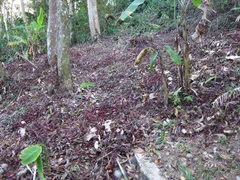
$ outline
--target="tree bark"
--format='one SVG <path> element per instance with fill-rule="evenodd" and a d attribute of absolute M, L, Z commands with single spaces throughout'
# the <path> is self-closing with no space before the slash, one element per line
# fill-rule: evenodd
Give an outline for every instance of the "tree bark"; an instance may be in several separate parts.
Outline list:
<path fill-rule="evenodd" d="M 25 24 L 26 27 L 28 24 L 26 19 L 25 8 L 23 0 L 20 0 L 21 6 L 21 11 L 23 20 Z"/>
<path fill-rule="evenodd" d="M 70 69 L 69 49 L 70 39 L 70 31 L 69 16 L 68 1 L 66 0 L 57 0 L 58 9 L 57 13 L 58 19 L 58 36 L 57 41 L 58 39 L 57 46 L 57 59 L 58 75 L 60 84 L 63 89 L 68 90 L 72 90 L 71 70 Z"/>
<path fill-rule="evenodd" d="M 48 62 L 51 66 L 52 67 L 56 65 L 57 63 L 57 24 L 58 26 L 57 19 L 57 1 L 55 0 L 49 0 L 49 10 L 48 21 L 47 38 L 47 48 Z"/>
<path fill-rule="evenodd" d="M 4 82 L 5 74 L 5 69 L 4 69 L 2 64 L 0 61 L 0 85 L 3 80 Z M 2 8 L 3 0 L 0 0 L 0 10 Z"/>
<path fill-rule="evenodd" d="M 2 0 L 1 4 L 1 8 L 3 19 L 4 24 L 6 33 L 7 37 L 6 35 L 7 39 L 8 41 L 9 39 L 8 28 L 7 21 L 8 17 L 7 16 L 7 12 L 5 6 L 5 4 Z"/>
<path fill-rule="evenodd" d="M 185 7 L 183 17 L 184 15 L 183 20 L 183 29 L 184 27 L 183 34 L 184 45 L 183 47 L 184 51 L 183 49 L 184 55 L 184 88 L 187 90 L 191 89 L 190 88 L 190 74 L 189 70 L 190 72 L 189 61 L 189 47 L 187 35 L 188 35 L 187 32 L 187 12 L 190 1 L 191 0 L 188 0 L 188 1 Z"/>
<path fill-rule="evenodd" d="M 97 4 L 96 0 L 87 0 L 88 8 L 89 24 L 90 28 L 91 36 L 93 40 L 98 37 L 99 34 L 100 36 L 100 28 L 98 15 L 97 8 Z"/>
<path fill-rule="evenodd" d="M 75 5 L 76 1 L 75 3 L 73 0 L 71 0 L 72 11 L 71 18 L 71 24 L 72 22 L 71 29 L 72 33 L 71 38 L 71 44 L 76 44 L 77 42 L 77 33 L 76 18 L 75 19 L 76 12 Z"/>

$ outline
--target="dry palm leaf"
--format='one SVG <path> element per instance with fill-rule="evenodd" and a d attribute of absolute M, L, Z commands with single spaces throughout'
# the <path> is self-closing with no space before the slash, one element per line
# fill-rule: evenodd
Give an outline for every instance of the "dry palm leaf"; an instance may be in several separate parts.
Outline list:
<path fill-rule="evenodd" d="M 238 87 L 225 93 L 216 98 L 213 103 L 212 102 L 214 108 L 218 108 L 224 105 L 224 103 L 225 103 L 231 100 L 232 99 L 237 97 L 240 96 L 240 87 Z"/>
<path fill-rule="evenodd" d="M 142 59 L 147 55 L 148 51 L 153 51 L 153 48 L 149 47 L 150 48 L 146 48 L 141 51 L 137 57 L 135 61 L 135 65 L 137 65 L 142 62 Z"/>

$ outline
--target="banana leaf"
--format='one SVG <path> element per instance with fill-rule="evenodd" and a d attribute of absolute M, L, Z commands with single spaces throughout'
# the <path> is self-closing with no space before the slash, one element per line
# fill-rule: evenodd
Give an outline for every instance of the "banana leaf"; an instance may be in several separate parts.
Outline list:
<path fill-rule="evenodd" d="M 136 0 L 132 2 L 124 12 L 123 12 L 119 18 L 119 20 L 124 21 L 127 17 L 131 17 L 130 16 L 134 11 L 135 13 L 135 11 L 138 7 L 139 5 L 143 4 L 145 0 Z"/>

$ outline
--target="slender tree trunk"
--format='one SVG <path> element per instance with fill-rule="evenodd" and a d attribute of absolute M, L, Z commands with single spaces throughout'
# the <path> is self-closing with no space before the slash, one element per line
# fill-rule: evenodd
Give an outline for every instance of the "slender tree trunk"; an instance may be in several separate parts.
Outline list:
<path fill-rule="evenodd" d="M 6 33 L 7 37 L 6 35 L 7 39 L 8 41 L 9 39 L 8 28 L 7 21 L 7 17 L 8 19 L 7 14 L 4 2 L 2 2 L 1 7 L 3 19 L 4 24 Z"/>
<path fill-rule="evenodd" d="M 190 75 L 189 68 L 190 70 L 189 63 L 189 47 L 187 35 L 188 35 L 187 32 L 187 21 L 186 23 L 187 15 L 187 11 L 188 5 L 190 1 L 191 0 L 188 0 L 188 4 L 186 6 L 184 11 L 183 26 L 184 30 L 183 31 L 184 49 L 183 47 L 184 51 L 184 70 L 185 68 L 184 73 L 184 87 L 185 89 L 189 89 L 190 87 Z"/>
<path fill-rule="evenodd" d="M 91 35 L 92 39 L 94 39 L 98 37 L 99 34 L 100 36 L 100 28 L 98 15 L 97 8 L 97 1 L 95 0 L 87 0 L 88 5 L 88 9 L 89 23 Z"/>
<path fill-rule="evenodd" d="M 3 82 L 5 78 L 5 70 L 1 62 L 0 63 L 0 85 L 2 81 Z"/>
<path fill-rule="evenodd" d="M 72 31 L 71 42 L 74 44 L 78 43 L 77 42 L 77 30 L 75 14 L 76 12 L 75 5 L 76 1 L 75 3 L 73 0 L 71 0 L 72 2 L 72 20 L 71 18 L 72 26 Z"/>
<path fill-rule="evenodd" d="M 2 81 L 3 83 L 5 76 L 5 70 L 1 62 L 0 60 L 0 85 Z M 2 9 L 3 1 L 4 0 L 0 0 L 0 9 Z M 0 29 L 1 31 L 1 27 Z M 2 19 L 3 19 L 3 18 L 2 17 Z"/>
<path fill-rule="evenodd" d="M 68 90 L 72 90 L 71 70 L 70 69 L 69 49 L 70 39 L 69 16 L 68 1 L 66 0 L 57 0 L 58 10 L 57 16 L 58 16 L 58 29 L 57 56 L 57 62 L 59 81 L 62 88 Z"/>
<path fill-rule="evenodd" d="M 58 26 L 57 19 L 57 1 L 55 0 L 49 0 L 49 10 L 48 21 L 47 38 L 47 46 L 48 62 L 51 66 L 52 67 L 56 65 L 57 63 L 57 24 Z"/>
<path fill-rule="evenodd" d="M 1 13 L 0 18 L 0 32 L 3 32 L 3 25 L 4 27 L 3 22 L 3 17 Z M 0 9 L 1 11 L 1 7 L 0 5 Z"/>
<path fill-rule="evenodd" d="M 14 28 L 15 26 L 13 14 L 13 8 L 14 0 L 12 0 L 11 5 L 11 21 Z"/>
<path fill-rule="evenodd" d="M 160 63 L 160 67 L 162 78 L 163 87 L 164 91 L 164 105 L 168 105 L 168 99 L 169 91 L 167 82 L 167 78 L 165 74 L 164 75 L 165 68 L 163 64 L 163 60 L 162 51 L 159 52 Z"/>
<path fill-rule="evenodd" d="M 21 5 L 21 9 L 22 17 L 26 27 L 27 27 L 28 23 L 27 22 L 25 11 L 25 7 L 24 2 L 23 0 L 20 0 Z"/>
<path fill-rule="evenodd" d="M 192 0 L 189 0 L 185 1 L 179 1 L 182 11 L 183 23 L 182 21 L 183 29 L 183 38 L 184 42 L 183 46 L 184 58 L 184 75 L 183 79 L 184 81 L 183 85 L 186 90 L 189 90 L 190 88 L 190 75 L 189 58 L 189 47 L 188 40 L 187 35 L 188 37 L 187 26 L 187 15 L 188 7 L 191 1 Z"/>

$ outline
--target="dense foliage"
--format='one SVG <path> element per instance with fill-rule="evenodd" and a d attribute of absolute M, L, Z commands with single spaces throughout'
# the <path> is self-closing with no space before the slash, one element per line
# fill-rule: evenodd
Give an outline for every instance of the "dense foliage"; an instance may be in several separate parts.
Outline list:
<path fill-rule="evenodd" d="M 173 1 L 167 0 L 147 0 L 132 14 L 132 18 L 129 18 L 116 28 L 115 23 L 121 14 L 134 0 L 118 0 L 112 1 L 114 4 L 109 3 L 108 5 L 106 0 L 98 0 L 98 11 L 100 24 L 101 28 L 102 36 L 107 36 L 123 32 L 131 35 L 138 34 L 142 34 L 146 32 L 152 32 L 165 29 L 169 29 L 171 27 L 175 28 L 177 24 L 181 23 L 181 15 L 180 8 L 177 0 Z M 18 45 L 9 47 L 8 41 L 9 42 L 20 40 L 15 37 L 21 37 L 25 39 L 28 37 L 23 20 L 19 17 L 14 19 L 7 18 L 8 32 L 4 27 L 3 17 L 1 17 L 0 42 L 0 60 L 3 61 L 14 59 L 15 52 L 23 53 L 27 51 L 28 45 L 23 43 Z M 71 24 L 72 34 L 71 32 L 72 44 L 83 43 L 91 39 L 89 29 L 87 10 L 87 5 L 86 1 L 82 1 L 72 0 L 72 5 Z M 218 15 L 213 15 L 211 29 L 214 31 L 228 26 L 232 27 L 236 24 L 235 21 L 239 11 L 233 11 L 232 9 L 238 5 L 234 0 L 222 0 L 218 1 L 214 0 L 212 4 L 213 9 L 217 11 Z M 48 12 L 48 3 L 43 0 L 34 0 L 28 6 L 32 8 L 34 13 L 26 13 L 28 24 L 30 24 L 36 20 L 40 8 L 43 8 L 44 16 L 44 31 L 38 34 L 40 50 L 39 52 L 41 53 L 46 51 L 46 32 Z M 197 14 L 202 12 L 192 6 L 190 5 L 188 21 L 196 22 Z M 8 17 L 10 17 L 11 12 L 10 3 L 7 7 Z M 107 19 L 105 14 L 110 14 L 116 19 Z"/>

